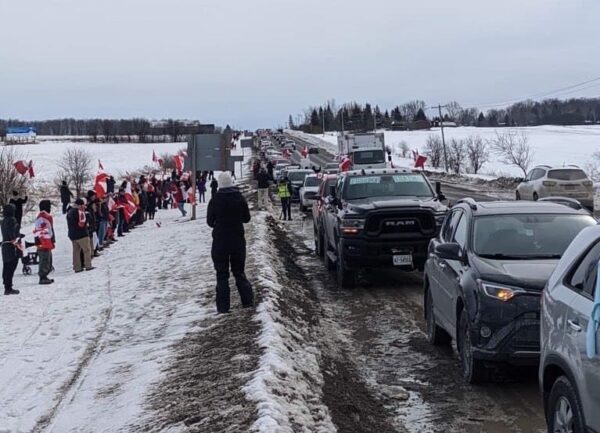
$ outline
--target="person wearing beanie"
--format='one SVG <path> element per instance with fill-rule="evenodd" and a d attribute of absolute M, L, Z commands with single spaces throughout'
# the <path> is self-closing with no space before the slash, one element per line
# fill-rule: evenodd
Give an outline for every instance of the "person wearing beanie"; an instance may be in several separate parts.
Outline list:
<path fill-rule="evenodd" d="M 53 217 L 51 214 L 51 204 L 50 200 L 41 200 L 39 204 L 40 211 L 34 223 L 35 245 L 36 243 L 39 262 L 39 284 L 45 285 L 52 284 L 55 280 L 47 278 L 52 270 L 53 264 L 52 251 L 55 247 L 55 237 L 53 223 Z"/>
<path fill-rule="evenodd" d="M 75 207 L 72 207 L 67 214 L 68 237 L 72 241 L 73 249 L 73 268 L 76 273 L 81 272 L 84 267 L 87 271 L 94 269 L 91 264 L 91 244 L 89 238 L 89 225 L 85 201 L 79 197 L 75 202 Z M 81 258 L 83 254 L 83 267 Z"/>
<path fill-rule="evenodd" d="M 230 268 L 235 278 L 237 287 L 241 300 L 242 307 L 253 307 L 253 289 L 245 274 L 246 246 L 244 224 L 249 222 L 251 218 L 247 202 L 240 192 L 234 185 L 231 176 L 228 172 L 223 172 L 218 177 L 219 189 L 217 193 L 213 195 L 208 205 L 207 214 L 207 225 L 213 229 L 212 235 L 213 239 L 211 254 L 215 269 L 217 282 L 216 289 L 216 305 L 218 313 L 228 313 L 230 308 L 230 289 L 229 284 Z"/>
<path fill-rule="evenodd" d="M 2 243 L 1 249 L 2 255 L 3 269 L 2 273 L 5 295 L 15 295 L 21 293 L 13 288 L 13 276 L 18 264 L 18 261 L 21 255 L 19 248 L 19 226 L 15 217 L 16 207 L 11 203 L 4 206 L 3 211 L 3 218 L 1 223 Z"/>

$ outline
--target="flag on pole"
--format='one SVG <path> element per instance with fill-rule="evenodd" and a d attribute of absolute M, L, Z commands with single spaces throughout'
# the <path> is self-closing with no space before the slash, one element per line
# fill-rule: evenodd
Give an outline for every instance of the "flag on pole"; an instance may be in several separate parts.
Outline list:
<path fill-rule="evenodd" d="M 14 166 L 18 173 L 22 175 L 28 174 L 30 178 L 31 178 L 35 177 L 32 160 L 31 159 L 28 163 L 25 161 L 19 160 L 14 163 Z"/>
<path fill-rule="evenodd" d="M 95 177 L 94 186 L 94 190 L 99 199 L 105 198 L 107 191 L 107 183 L 106 181 L 110 175 L 102 170 L 99 170 Z"/>
<path fill-rule="evenodd" d="M 423 155 L 419 155 L 417 152 L 417 156 L 415 162 L 415 168 L 420 168 L 424 169 L 424 165 L 427 160 L 427 157 Z"/>
<path fill-rule="evenodd" d="M 346 156 L 344 156 L 341 161 L 339 165 L 340 168 L 340 172 L 345 172 L 350 170 L 352 166 L 352 161 Z"/>
<path fill-rule="evenodd" d="M 177 171 L 182 171 L 184 166 L 184 157 L 181 155 L 176 155 L 173 157 L 175 165 Z"/>
<path fill-rule="evenodd" d="M 125 199 L 126 203 L 123 206 L 126 221 L 129 222 L 135 214 L 137 210 L 137 207 L 134 201 L 132 192 L 131 183 L 130 181 L 127 181 L 125 192 Z"/>
<path fill-rule="evenodd" d="M 309 153 L 308 150 L 307 146 L 306 146 L 302 149 L 301 153 L 303 158 L 307 158 Z"/>

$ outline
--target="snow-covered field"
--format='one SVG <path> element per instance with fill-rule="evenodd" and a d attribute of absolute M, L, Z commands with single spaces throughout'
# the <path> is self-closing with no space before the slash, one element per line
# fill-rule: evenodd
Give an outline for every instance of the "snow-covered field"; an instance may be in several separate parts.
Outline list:
<path fill-rule="evenodd" d="M 533 127 L 512 128 L 515 130 L 526 134 L 530 144 L 535 153 L 533 160 L 535 165 L 546 164 L 554 166 L 560 166 L 570 164 L 578 165 L 583 168 L 592 160 L 592 156 L 595 152 L 600 151 L 600 126 L 539 126 Z M 400 150 L 400 145 L 404 141 L 411 150 L 415 149 L 423 153 L 428 135 L 440 135 L 439 127 L 426 131 L 385 131 L 385 138 L 386 144 L 392 146 L 396 155 Z M 506 128 L 491 128 L 460 127 L 456 128 L 445 128 L 444 131 L 446 140 L 465 138 L 471 136 L 479 136 L 485 140 L 494 138 L 497 130 L 499 133 L 506 132 Z M 522 176 L 522 172 L 517 168 L 501 163 L 497 155 L 491 154 L 489 162 L 485 164 L 480 174 Z M 331 133 L 324 135 L 307 135 L 316 144 L 320 142 L 324 147 L 333 153 L 337 153 L 337 136 Z"/>
<path fill-rule="evenodd" d="M 65 141 L 43 141 L 36 144 L 17 145 L 11 146 L 24 160 L 33 161 L 37 181 L 50 182 L 54 180 L 58 171 L 58 162 L 65 150 L 74 148 L 83 149 L 91 154 L 93 171 L 97 169 L 99 159 L 106 170 L 116 176 L 131 171 L 143 168 L 145 166 L 152 166 L 152 154 L 153 150 L 159 155 L 166 153 L 174 154 L 180 149 L 188 147 L 186 143 L 89 143 L 76 143 Z"/>

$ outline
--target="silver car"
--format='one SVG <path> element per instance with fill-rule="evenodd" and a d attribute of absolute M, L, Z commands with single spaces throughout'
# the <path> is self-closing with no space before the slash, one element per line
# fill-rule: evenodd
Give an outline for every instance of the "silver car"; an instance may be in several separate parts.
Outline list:
<path fill-rule="evenodd" d="M 566 197 L 578 200 L 585 207 L 593 211 L 594 204 L 593 183 L 584 171 L 577 166 L 553 167 L 542 165 L 532 169 L 522 183 L 517 187 L 516 194 L 516 200 L 532 200 L 536 201 L 541 198 L 550 197 Z"/>
<path fill-rule="evenodd" d="M 600 261 L 600 226 L 592 226 L 581 231 L 565 252 L 550 278 L 543 296 L 541 314 L 541 354 L 539 376 L 549 433 L 570 432 L 575 433 L 600 432 L 600 288 L 597 280 Z"/>

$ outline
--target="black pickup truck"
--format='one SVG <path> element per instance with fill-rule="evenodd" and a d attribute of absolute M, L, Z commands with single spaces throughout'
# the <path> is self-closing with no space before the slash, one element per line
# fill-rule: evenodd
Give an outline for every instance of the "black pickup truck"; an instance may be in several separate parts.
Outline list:
<path fill-rule="evenodd" d="M 424 174 L 407 168 L 349 171 L 339 175 L 334 194 L 325 199 L 325 210 L 322 220 L 322 226 L 317 229 L 316 235 L 324 247 L 324 258 L 328 268 L 337 271 L 338 284 L 343 287 L 354 286 L 357 271 L 362 268 L 396 267 L 407 270 L 424 269 L 429 241 L 436 236 L 448 210 L 442 202 L 444 198 L 437 183 L 435 190 Z"/>

